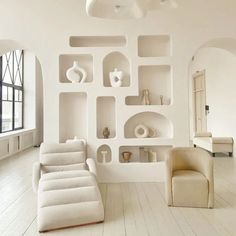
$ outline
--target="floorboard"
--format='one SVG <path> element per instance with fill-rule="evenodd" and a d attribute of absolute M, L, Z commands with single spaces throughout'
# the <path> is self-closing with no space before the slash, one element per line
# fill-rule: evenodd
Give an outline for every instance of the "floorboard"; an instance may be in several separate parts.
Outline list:
<path fill-rule="evenodd" d="M 235 158 L 221 157 L 214 158 L 215 188 L 215 209 L 180 208 L 168 207 L 165 202 L 164 189 L 164 183 L 131 183 L 109 184 L 100 184 L 99 186 L 105 208 L 105 221 L 102 223 L 53 231 L 42 234 L 38 233 L 37 228 L 37 197 L 33 192 L 31 187 L 32 167 L 33 162 L 37 160 L 39 149 L 34 148 L 0 161 L 0 236 L 37 236 L 41 235 L 46 236 L 131 236 L 206 236 L 236 236 L 236 162 Z"/>

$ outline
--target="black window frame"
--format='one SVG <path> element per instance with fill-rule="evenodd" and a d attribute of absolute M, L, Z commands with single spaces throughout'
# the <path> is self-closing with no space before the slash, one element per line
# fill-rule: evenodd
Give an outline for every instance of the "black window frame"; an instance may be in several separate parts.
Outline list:
<path fill-rule="evenodd" d="M 4 55 L 0 56 L 0 133 L 6 133 L 14 131 L 23 129 L 24 127 L 24 50 L 18 50 L 21 51 L 21 58 L 20 62 L 16 62 L 18 63 L 18 65 L 15 65 L 18 67 L 17 70 L 19 69 L 19 63 L 21 63 L 21 82 L 22 86 L 18 85 L 7 83 L 3 81 L 3 64 L 2 59 L 3 61 L 3 56 Z M 10 130 L 3 131 L 2 128 L 3 128 L 2 125 L 3 124 L 2 115 L 3 101 L 5 101 L 3 98 L 3 92 L 2 94 L 3 87 L 8 87 L 12 88 L 12 129 Z M 21 127 L 15 127 L 15 103 L 17 102 L 21 102 L 22 104 L 22 115 L 21 120 L 22 118 L 22 123 Z M 13 53 L 12 68 L 13 73 L 14 73 L 15 61 L 16 54 L 16 50 L 10 52 L 8 53 Z M 16 100 L 15 93 L 16 90 L 21 91 L 22 97 L 22 101 Z M 19 100 L 19 96 L 18 94 L 18 98 Z"/>

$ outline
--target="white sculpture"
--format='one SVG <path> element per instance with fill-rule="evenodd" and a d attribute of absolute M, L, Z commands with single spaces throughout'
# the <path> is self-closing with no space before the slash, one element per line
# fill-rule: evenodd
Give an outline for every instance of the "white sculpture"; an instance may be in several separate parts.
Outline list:
<path fill-rule="evenodd" d="M 112 87 L 121 87 L 123 82 L 123 71 L 118 71 L 117 67 L 116 69 L 115 67 L 114 71 L 109 73 L 110 82 Z"/>
<path fill-rule="evenodd" d="M 135 136 L 138 138 L 153 138 L 157 137 L 157 130 L 153 128 L 148 127 L 142 124 L 140 124 L 136 126 L 134 132 Z"/>
<path fill-rule="evenodd" d="M 81 67 L 80 66 L 78 61 L 74 61 L 73 64 L 73 66 L 66 71 L 66 76 L 68 80 L 69 80 L 73 83 L 81 83 L 85 82 L 87 76 L 87 72 Z"/>
<path fill-rule="evenodd" d="M 102 163 L 106 163 L 106 158 L 108 151 L 101 151 L 102 159 Z"/>
<path fill-rule="evenodd" d="M 147 138 L 149 135 L 149 131 L 148 127 L 147 127 L 144 125 L 140 124 L 136 126 L 134 132 L 136 137 L 139 138 Z"/>

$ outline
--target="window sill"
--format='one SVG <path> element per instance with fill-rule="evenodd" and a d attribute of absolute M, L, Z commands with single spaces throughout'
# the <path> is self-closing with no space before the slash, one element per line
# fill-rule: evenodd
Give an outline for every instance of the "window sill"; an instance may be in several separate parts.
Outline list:
<path fill-rule="evenodd" d="M 0 136 L 0 140 L 5 139 L 16 136 L 30 132 L 33 132 L 37 129 L 19 129 L 21 130 L 12 131 L 4 133 L 1 133 Z"/>

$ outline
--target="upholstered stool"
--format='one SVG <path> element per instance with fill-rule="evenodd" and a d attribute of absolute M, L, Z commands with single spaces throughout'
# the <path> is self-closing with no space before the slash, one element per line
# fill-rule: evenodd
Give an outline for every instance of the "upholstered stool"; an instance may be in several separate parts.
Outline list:
<path fill-rule="evenodd" d="M 62 171 L 43 174 L 39 181 L 38 194 L 38 228 L 40 232 L 56 229 L 87 224 L 104 221 L 104 210 L 99 188 L 98 188 L 95 176 L 90 172 L 86 170 L 74 170 L 72 171 Z"/>

